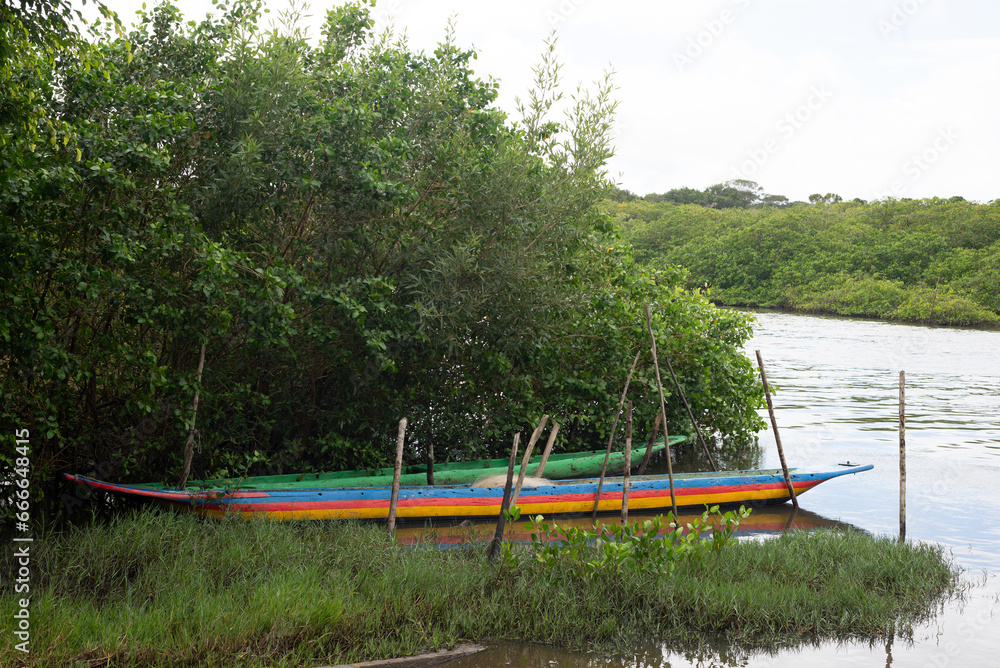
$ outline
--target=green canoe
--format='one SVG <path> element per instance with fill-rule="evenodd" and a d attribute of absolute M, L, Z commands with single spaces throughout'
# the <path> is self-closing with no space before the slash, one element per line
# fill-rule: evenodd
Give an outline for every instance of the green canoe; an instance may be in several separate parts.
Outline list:
<path fill-rule="evenodd" d="M 392 485 L 393 469 L 388 467 L 366 471 L 362 470 L 265 476 L 188 482 L 187 489 L 212 488 L 237 488 L 241 489 L 270 488 L 363 487 L 383 487 Z M 471 484 L 482 477 L 506 474 L 509 460 L 505 458 L 462 462 L 435 463 L 434 468 L 434 485 Z M 559 453 L 550 455 L 543 474 L 548 479 L 564 479 L 578 477 L 595 477 L 600 475 L 606 453 L 602 451 Z M 403 486 L 427 485 L 427 465 L 403 466 L 400 483 Z M 624 470 L 624 452 L 611 452 L 607 470 L 607 475 L 618 475 Z M 637 467 L 645 453 L 646 445 L 633 450 L 631 456 L 632 465 Z M 527 475 L 534 475 L 542 455 L 535 455 L 527 467 Z M 653 444 L 653 454 L 665 449 L 663 438 Z M 669 443 L 674 446 L 686 440 L 684 436 L 672 436 Z M 141 486 L 160 489 L 169 486 L 157 483 L 148 483 Z"/>

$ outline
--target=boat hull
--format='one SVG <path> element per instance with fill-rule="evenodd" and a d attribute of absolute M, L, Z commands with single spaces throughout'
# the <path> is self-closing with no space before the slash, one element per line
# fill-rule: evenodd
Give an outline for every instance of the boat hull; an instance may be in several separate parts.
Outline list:
<path fill-rule="evenodd" d="M 276 520 L 383 519 L 388 517 L 391 491 L 387 488 L 338 488 L 183 491 L 147 489 L 139 486 L 119 485 L 67 474 L 65 478 L 99 489 L 195 512 L 204 516 L 219 517 L 238 512 L 242 517 Z M 678 507 L 700 507 L 706 505 L 761 505 L 782 503 L 790 499 L 781 470 L 760 470 L 720 473 L 675 474 L 675 495 Z M 476 488 L 465 485 L 400 487 L 396 514 L 399 519 L 432 519 L 497 516 L 500 511 L 503 487 Z M 581 480 L 555 481 L 548 485 L 522 488 L 517 502 L 522 514 L 553 516 L 593 512 L 598 484 L 596 479 Z M 636 511 L 665 511 L 672 508 L 668 476 L 632 476 L 629 492 L 629 509 Z M 797 496 L 827 480 L 872 469 L 872 464 L 822 472 L 793 470 L 791 477 Z M 622 478 L 607 478 L 603 484 L 598 512 L 618 512 L 622 504 Z"/>

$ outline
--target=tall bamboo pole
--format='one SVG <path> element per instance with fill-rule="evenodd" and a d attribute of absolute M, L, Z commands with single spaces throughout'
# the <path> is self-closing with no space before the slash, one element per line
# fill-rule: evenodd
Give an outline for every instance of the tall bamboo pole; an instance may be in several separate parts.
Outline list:
<path fill-rule="evenodd" d="M 433 443 L 430 443 L 428 447 L 427 464 L 427 484 L 430 486 L 434 486 L 434 448 Z"/>
<path fill-rule="evenodd" d="M 195 425 L 199 401 L 199 389 L 196 388 L 193 399 L 191 424 L 189 430 L 184 449 L 182 474 L 177 487 L 184 490 L 189 476 L 193 458 L 195 436 L 197 432 Z M 200 348 L 199 360 L 197 370 L 197 382 L 200 389 L 205 359 L 206 344 L 203 343 Z"/>
<path fill-rule="evenodd" d="M 714 472 L 719 471 L 711 455 L 704 438 L 695 418 L 688 402 L 680 386 L 676 375 L 673 370 L 668 356 L 665 356 L 665 361 L 676 388 L 680 396 L 698 436 L 699 440 Z"/>
<path fill-rule="evenodd" d="M 632 376 L 642 353 L 641 349 L 636 354 L 625 383 L 618 408 L 615 414 L 612 427 L 607 446 L 594 504 L 592 515 L 595 521 L 598 509 L 610 454 L 616 432 L 618 419 L 623 407 Z"/>
<path fill-rule="evenodd" d="M 553 426 L 538 467 L 534 473 L 535 477 L 543 477 L 544 470 L 552 450 L 560 427 L 560 423 L 554 421 Z"/>
<path fill-rule="evenodd" d="M 397 445 L 392 486 L 390 500 L 388 523 L 388 531 L 391 536 L 395 532 L 396 512 L 399 492 L 402 463 L 403 447 L 405 439 L 405 433 L 407 425 L 407 418 L 403 417 L 399 422 L 397 440 Z"/>
<path fill-rule="evenodd" d="M 505 513 L 509 506 L 512 485 L 517 452 L 520 438 L 520 432 L 517 432 L 514 437 L 513 445 L 511 450 L 505 487 L 496 529 L 494 536 L 489 545 L 487 555 L 490 560 L 494 560 L 501 543 L 505 526 L 506 518 Z"/>
<path fill-rule="evenodd" d="M 646 467 L 648 464 L 659 427 L 663 417 L 662 413 L 657 413 L 652 431 L 648 440 L 646 449 L 642 460 L 638 468 L 637 473 L 639 475 L 644 475 Z M 669 449 L 669 444 L 665 438 L 666 447 Z"/>
<path fill-rule="evenodd" d="M 760 351 L 757 349 L 756 354 L 761 375 L 771 423 L 773 428 L 776 444 L 787 488 L 795 509 L 799 509 L 799 506 L 784 455 L 776 420 L 765 370 Z"/>
<path fill-rule="evenodd" d="M 657 356 L 655 335 L 652 328 L 651 311 L 649 304 L 645 308 L 647 328 L 651 338 L 651 350 L 653 358 L 661 411 L 664 417 L 663 423 L 667 454 L 668 471 L 670 490 L 670 494 L 674 518 L 674 522 L 679 522 L 679 516 L 677 508 L 671 458 L 669 448 L 669 439 L 668 430 L 665 418 L 665 404 Z"/>
<path fill-rule="evenodd" d="M 631 453 L 632 445 L 632 401 L 629 400 L 626 411 L 626 430 L 624 454 L 625 462 L 624 461 L 623 489 L 621 515 L 621 522 L 622 526 L 626 526 L 628 519 L 628 496 L 630 484 Z"/>
<path fill-rule="evenodd" d="M 900 371 L 899 378 L 899 457 L 900 477 L 899 500 L 899 541 L 905 541 L 906 525 L 906 469 L 905 446 L 905 371 Z"/>
<path fill-rule="evenodd" d="M 532 456 L 533 449 L 539 438 L 549 417 L 550 416 L 544 414 L 539 424 L 531 435 L 530 439 L 520 466 L 517 482 L 510 500 L 510 507 L 516 506 L 516 501 L 521 489 L 526 473 L 528 464 Z"/>

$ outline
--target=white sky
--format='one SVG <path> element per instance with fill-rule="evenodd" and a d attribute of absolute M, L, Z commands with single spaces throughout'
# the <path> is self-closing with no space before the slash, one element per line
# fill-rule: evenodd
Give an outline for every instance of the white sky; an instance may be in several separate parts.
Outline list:
<path fill-rule="evenodd" d="M 624 0 L 509 0 L 502 2 L 443 0 L 380 0 L 373 11 L 379 30 L 391 22 L 407 35 L 412 49 L 431 51 L 443 37 L 449 17 L 455 17 L 457 44 L 477 49 L 476 74 L 501 81 L 499 105 L 514 116 L 514 96 L 525 97 L 547 36 L 555 29 L 567 96 L 581 82 L 588 85 L 613 68 L 620 102 L 611 172 L 624 187 L 640 195 L 685 186 L 700 189 L 735 177 L 756 180 L 766 192 L 804 201 L 813 192 L 840 194 L 844 198 L 960 196 L 983 202 L 1000 198 L 997 169 L 1000 158 L 1000 4 L 994 0 Z M 213 8 L 208 0 L 175 0 L 186 17 L 198 20 Z M 106 0 L 128 24 L 142 0 Z M 330 3 L 313 2 L 310 34 L 316 37 Z M 288 6 L 288 0 L 265 0 L 271 17 Z"/>

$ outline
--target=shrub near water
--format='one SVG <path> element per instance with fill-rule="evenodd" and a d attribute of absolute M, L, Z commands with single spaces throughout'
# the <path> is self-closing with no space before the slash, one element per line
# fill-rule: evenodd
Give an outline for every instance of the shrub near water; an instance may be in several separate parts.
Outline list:
<path fill-rule="evenodd" d="M 670 574 L 632 569 L 600 569 L 589 579 L 557 578 L 555 572 L 526 563 L 516 571 L 485 560 L 483 546 L 447 550 L 399 548 L 386 539 L 384 526 L 335 523 L 210 522 L 167 513 L 143 512 L 34 543 L 31 655 L 23 656 L 6 642 L 0 650 L 0 666 L 311 666 L 392 657 L 449 646 L 460 640 L 519 640 L 623 650 L 643 638 L 668 637 L 679 643 L 696 642 L 711 634 L 746 645 L 791 644 L 819 637 L 873 638 L 878 634 L 901 633 L 933 609 L 933 604 L 954 584 L 954 575 L 938 547 L 899 543 L 858 533 L 786 534 L 771 540 L 734 542 L 701 560 L 681 560 Z M 7 638 L 16 602 L 7 589 L 0 594 L 0 632 Z M 0 577 L 8 582 L 15 565 L 7 555 L 0 564 Z"/>
<path fill-rule="evenodd" d="M 679 526 L 671 512 L 640 523 L 610 524 L 599 523 L 593 531 L 570 525 L 562 526 L 543 522 L 543 515 L 535 516 L 525 527 L 532 532 L 531 543 L 535 562 L 558 579 L 567 576 L 590 578 L 603 571 L 611 570 L 620 575 L 623 569 L 637 572 L 668 573 L 685 560 L 699 563 L 710 554 L 718 556 L 729 543 L 742 520 L 751 514 L 741 505 L 738 511 L 719 512 L 719 505 L 705 510 L 694 522 Z M 504 558 L 508 568 L 517 569 L 522 565 L 521 555 L 509 544 L 505 544 Z M 517 507 L 507 517 L 513 521 L 520 515 Z"/>

